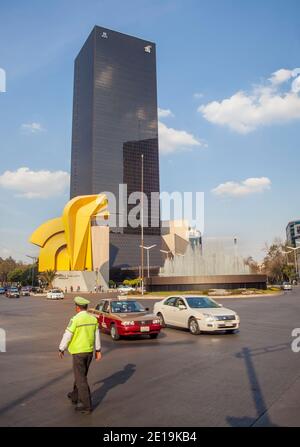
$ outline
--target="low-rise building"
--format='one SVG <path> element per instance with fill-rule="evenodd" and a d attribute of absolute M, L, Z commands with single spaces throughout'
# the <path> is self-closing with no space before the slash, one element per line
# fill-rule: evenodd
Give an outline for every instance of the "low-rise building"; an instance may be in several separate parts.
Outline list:
<path fill-rule="evenodd" d="M 286 228 L 286 235 L 287 243 L 295 247 L 298 246 L 300 246 L 300 219 L 298 220 L 296 220 L 289 222 Z"/>

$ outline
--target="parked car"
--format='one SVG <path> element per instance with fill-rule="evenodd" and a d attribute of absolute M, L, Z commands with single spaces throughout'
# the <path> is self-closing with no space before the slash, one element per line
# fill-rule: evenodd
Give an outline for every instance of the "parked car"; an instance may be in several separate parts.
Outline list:
<path fill-rule="evenodd" d="M 135 291 L 135 288 L 127 285 L 120 285 L 119 287 L 118 285 L 117 291 L 122 294 L 127 294 L 127 293 Z"/>
<path fill-rule="evenodd" d="M 143 307 L 137 300 L 128 300 L 123 298 L 121 299 L 107 299 L 103 300 L 97 305 L 95 309 L 90 309 L 90 312 L 94 314 L 97 318 L 99 323 L 99 328 L 105 332 L 110 334 L 113 340 L 119 340 L 121 336 L 148 335 L 152 338 L 156 338 L 160 332 L 161 328 L 160 320 L 153 313 L 149 313 L 149 309 Z"/>
<path fill-rule="evenodd" d="M 4 287 L 0 287 L 0 295 L 5 295 L 5 288 Z"/>
<path fill-rule="evenodd" d="M 6 296 L 9 298 L 19 298 L 20 296 L 20 295 L 19 291 L 17 287 L 12 287 L 8 288 L 6 292 Z"/>
<path fill-rule="evenodd" d="M 286 291 L 288 291 L 292 290 L 292 285 L 288 282 L 283 282 L 282 289 Z"/>
<path fill-rule="evenodd" d="M 233 333 L 239 328 L 240 322 L 239 317 L 236 312 L 226 308 L 219 304 L 209 297 L 203 296 L 197 296 L 179 295 L 177 296 L 170 296 L 154 305 L 154 312 L 160 319 L 162 326 L 169 325 L 177 327 L 188 328 L 192 334 L 196 335 L 202 332 L 208 332 L 217 331 L 215 332 L 225 331 L 229 333 Z"/>
<path fill-rule="evenodd" d="M 28 287 L 22 287 L 20 291 L 20 295 L 23 296 L 30 296 L 30 291 Z"/>
<path fill-rule="evenodd" d="M 64 299 L 64 293 L 59 289 L 52 289 L 47 292 L 47 299 L 51 299 L 55 300 L 60 299 Z"/>

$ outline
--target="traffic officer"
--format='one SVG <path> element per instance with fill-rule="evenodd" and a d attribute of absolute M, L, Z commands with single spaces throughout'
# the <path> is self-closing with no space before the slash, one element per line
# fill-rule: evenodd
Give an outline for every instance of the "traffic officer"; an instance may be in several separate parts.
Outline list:
<path fill-rule="evenodd" d="M 76 314 L 70 321 L 66 329 L 59 346 L 59 355 L 62 359 L 67 348 L 72 356 L 73 360 L 74 384 L 73 392 L 68 393 L 68 398 L 76 405 L 75 410 L 86 414 L 91 413 L 92 409 L 91 396 L 87 378 L 89 367 L 93 357 L 93 352 L 95 347 L 95 355 L 96 361 L 101 360 L 101 349 L 100 334 L 98 326 L 98 321 L 96 317 L 87 312 L 89 301 L 79 296 L 74 298 Z"/>

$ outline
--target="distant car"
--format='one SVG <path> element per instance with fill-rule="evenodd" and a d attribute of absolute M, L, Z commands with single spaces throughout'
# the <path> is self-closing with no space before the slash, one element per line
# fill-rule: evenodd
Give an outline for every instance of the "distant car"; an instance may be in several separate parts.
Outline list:
<path fill-rule="evenodd" d="M 117 291 L 122 294 L 126 294 L 130 292 L 135 291 L 135 288 L 130 286 L 124 285 L 120 285 L 122 286 L 118 286 Z"/>
<path fill-rule="evenodd" d="M 290 283 L 286 282 L 284 282 L 282 286 L 282 289 L 288 291 L 292 290 L 292 285 Z"/>
<path fill-rule="evenodd" d="M 0 287 L 0 295 L 4 295 L 5 293 L 5 288 L 4 287 Z"/>
<path fill-rule="evenodd" d="M 17 287 L 12 287 L 8 288 L 6 292 L 6 296 L 9 298 L 19 298 L 20 296 L 20 295 L 19 291 Z"/>
<path fill-rule="evenodd" d="M 51 299 L 55 300 L 60 299 L 64 299 L 64 293 L 59 289 L 52 289 L 47 292 L 47 299 Z"/>
<path fill-rule="evenodd" d="M 20 291 L 20 295 L 23 296 L 30 296 L 30 291 L 28 287 L 22 287 Z"/>
<path fill-rule="evenodd" d="M 31 287 L 30 291 L 33 293 L 40 294 L 38 293 L 43 293 L 43 289 L 40 287 Z"/>
<path fill-rule="evenodd" d="M 233 333 L 239 328 L 240 322 L 239 317 L 235 312 L 224 307 L 208 297 L 204 296 L 197 296 L 180 295 L 176 296 L 170 296 L 154 305 L 154 313 L 160 318 L 162 326 L 168 325 L 177 327 L 188 328 L 192 334 L 197 335 L 203 332 L 216 332 L 225 331 L 229 333 Z"/>
<path fill-rule="evenodd" d="M 110 334 L 113 340 L 119 340 L 121 336 L 148 335 L 152 338 L 156 338 L 160 332 L 161 328 L 160 320 L 153 313 L 149 313 L 149 309 L 143 307 L 137 300 L 117 299 L 105 299 L 98 304 L 95 309 L 90 309 L 90 312 L 94 314 L 97 318 L 99 323 L 99 328 L 105 332 Z"/>

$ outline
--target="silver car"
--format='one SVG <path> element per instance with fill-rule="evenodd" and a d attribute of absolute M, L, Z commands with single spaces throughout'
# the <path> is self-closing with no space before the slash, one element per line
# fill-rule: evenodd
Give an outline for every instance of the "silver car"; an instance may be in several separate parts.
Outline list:
<path fill-rule="evenodd" d="M 240 327 L 240 320 L 237 313 L 220 305 L 212 299 L 206 296 L 178 295 L 174 296 L 170 296 L 154 305 L 154 312 L 160 319 L 162 326 L 168 325 L 177 327 L 188 328 L 192 334 L 196 335 L 202 332 L 216 332 L 225 331 L 229 333 L 233 333 Z"/>

